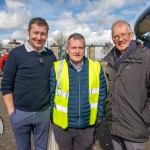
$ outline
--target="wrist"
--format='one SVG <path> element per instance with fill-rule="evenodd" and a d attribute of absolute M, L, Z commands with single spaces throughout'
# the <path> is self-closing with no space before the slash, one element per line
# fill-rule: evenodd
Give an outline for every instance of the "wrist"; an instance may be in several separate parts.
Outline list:
<path fill-rule="evenodd" d="M 11 115 L 14 111 L 14 109 L 8 111 L 8 115 L 11 116 Z"/>

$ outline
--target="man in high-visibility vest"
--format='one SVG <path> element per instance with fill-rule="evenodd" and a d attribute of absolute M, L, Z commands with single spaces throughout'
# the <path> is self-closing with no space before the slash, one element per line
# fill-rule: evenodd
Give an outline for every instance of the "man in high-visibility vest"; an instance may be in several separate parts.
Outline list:
<path fill-rule="evenodd" d="M 67 54 L 65 59 L 55 63 L 51 71 L 50 80 L 50 86 L 51 98 L 50 96 L 51 104 L 51 116 L 53 124 L 53 128 L 56 141 L 60 150 L 85 150 L 92 144 L 94 136 L 95 125 L 100 123 L 104 116 L 104 105 L 107 91 L 105 78 L 104 73 L 101 66 L 99 62 L 93 61 L 85 57 L 85 39 L 81 34 L 77 33 L 73 33 L 73 34 L 69 36 L 66 49 L 67 50 Z"/>

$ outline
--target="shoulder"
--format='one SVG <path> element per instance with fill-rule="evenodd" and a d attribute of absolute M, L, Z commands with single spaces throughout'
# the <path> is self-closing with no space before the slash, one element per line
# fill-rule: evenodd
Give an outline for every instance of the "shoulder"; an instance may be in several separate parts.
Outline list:
<path fill-rule="evenodd" d="M 53 61 L 56 61 L 57 59 L 52 50 L 45 47 L 47 53 L 52 59 L 53 57 Z"/>
<path fill-rule="evenodd" d="M 25 55 L 23 54 L 27 51 L 26 50 L 24 45 L 20 45 L 22 46 L 19 46 L 15 48 L 10 51 L 8 57 L 15 57 L 19 56 L 19 57 L 23 55 Z"/>
<path fill-rule="evenodd" d="M 9 54 L 14 53 L 21 53 L 26 50 L 24 45 L 21 45 L 17 47 L 12 49 Z"/>
<path fill-rule="evenodd" d="M 97 68 L 98 68 L 102 65 L 101 64 L 99 61 L 93 60 L 92 60 L 88 58 L 88 61 L 89 65 L 94 66 Z"/>
<path fill-rule="evenodd" d="M 46 47 L 45 46 L 46 51 L 49 55 L 53 55 L 54 54 L 52 50 Z"/>
<path fill-rule="evenodd" d="M 95 64 L 100 64 L 99 61 L 93 60 L 89 58 L 85 57 L 85 62 L 89 64 L 89 63 L 94 65 Z"/>
<path fill-rule="evenodd" d="M 150 55 L 150 49 L 147 47 L 141 44 L 138 44 L 137 47 L 137 51 L 141 52 L 142 53 L 146 53 L 146 55 L 143 55 L 149 57 Z"/>
<path fill-rule="evenodd" d="M 116 48 L 117 47 L 113 47 L 110 51 L 102 60 L 102 61 L 106 62 L 110 60 L 110 58 L 112 58 L 115 52 Z"/>

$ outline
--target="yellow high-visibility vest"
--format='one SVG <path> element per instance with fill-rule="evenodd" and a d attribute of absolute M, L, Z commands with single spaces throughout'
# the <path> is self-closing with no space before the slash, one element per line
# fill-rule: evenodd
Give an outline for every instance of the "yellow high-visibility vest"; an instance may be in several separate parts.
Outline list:
<path fill-rule="evenodd" d="M 66 60 L 64 59 L 65 60 L 58 61 L 54 63 L 54 67 L 56 75 L 56 79 L 57 83 L 56 88 L 54 101 L 53 116 L 53 123 L 57 125 L 64 129 L 66 129 L 68 126 L 68 107 L 69 89 L 69 83 L 68 66 Z M 94 125 L 96 120 L 98 108 L 99 91 L 100 87 L 100 81 L 99 77 L 101 68 L 100 63 L 96 61 L 92 61 L 91 59 L 88 59 L 89 63 L 88 75 L 89 79 L 89 95 L 90 113 L 90 118 L 89 125 Z"/>

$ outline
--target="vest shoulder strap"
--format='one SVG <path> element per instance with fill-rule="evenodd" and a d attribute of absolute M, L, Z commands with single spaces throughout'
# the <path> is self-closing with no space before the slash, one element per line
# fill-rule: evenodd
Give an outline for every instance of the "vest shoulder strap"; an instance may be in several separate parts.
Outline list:
<path fill-rule="evenodd" d="M 58 75 L 57 84 L 57 88 L 60 89 L 60 77 L 62 70 L 64 60 L 60 60 L 60 63 L 58 67 L 58 73 L 57 71 Z"/>

